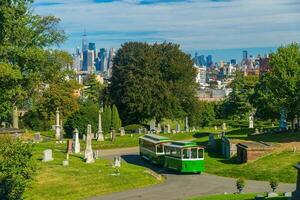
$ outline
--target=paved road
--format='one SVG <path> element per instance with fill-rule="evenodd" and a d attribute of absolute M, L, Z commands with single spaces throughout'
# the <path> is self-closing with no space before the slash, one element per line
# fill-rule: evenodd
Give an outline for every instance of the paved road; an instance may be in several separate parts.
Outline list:
<path fill-rule="evenodd" d="M 126 162 L 151 168 L 152 170 L 162 174 L 168 179 L 164 183 L 141 189 L 131 190 L 98 197 L 89 198 L 92 200 L 151 200 L 155 199 L 164 200 L 180 200 L 195 196 L 214 194 L 221 194 L 225 192 L 231 193 L 236 192 L 235 185 L 235 179 L 222 177 L 208 174 L 205 173 L 196 175 L 192 174 L 186 175 L 177 174 L 155 166 L 148 164 L 148 162 L 141 160 L 137 154 L 137 147 L 131 148 L 111 150 L 104 150 L 101 155 L 110 159 L 116 155 L 121 155 Z M 245 191 L 247 193 L 262 192 L 269 191 L 270 187 L 268 182 L 256 181 L 247 181 Z M 295 184 L 279 184 L 278 191 L 293 191 L 295 188 Z"/>

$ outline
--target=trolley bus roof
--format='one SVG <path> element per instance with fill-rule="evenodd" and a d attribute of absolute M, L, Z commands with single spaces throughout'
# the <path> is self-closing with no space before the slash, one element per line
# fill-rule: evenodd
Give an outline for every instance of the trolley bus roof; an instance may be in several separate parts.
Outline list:
<path fill-rule="evenodd" d="M 162 136 L 154 134 L 147 134 L 139 138 L 143 139 L 150 140 L 154 143 L 168 142 L 172 142 L 171 141 L 169 138 Z"/>
<path fill-rule="evenodd" d="M 197 145 L 197 143 L 189 141 L 175 141 L 171 143 L 166 145 L 167 146 L 175 147 L 179 148 L 183 148 L 196 147 L 204 148 L 204 147 Z"/>

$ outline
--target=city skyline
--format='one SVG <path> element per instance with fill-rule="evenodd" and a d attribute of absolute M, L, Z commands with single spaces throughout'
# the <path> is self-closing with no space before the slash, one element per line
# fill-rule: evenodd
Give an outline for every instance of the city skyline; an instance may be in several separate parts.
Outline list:
<path fill-rule="evenodd" d="M 183 50 L 193 55 L 195 51 L 219 49 L 230 49 L 269 48 L 275 48 L 293 42 L 299 42 L 300 34 L 300 27 L 296 25 L 300 18 L 300 5 L 299 1 L 293 0 L 252 1 L 240 0 L 205 0 L 201 1 L 187 0 L 81 0 L 75 0 L 71 2 L 66 0 L 37 0 L 33 7 L 35 13 L 46 15 L 51 14 L 61 18 L 62 21 L 61 26 L 66 32 L 69 39 L 60 48 L 73 52 L 76 47 L 79 46 L 84 30 L 87 32 L 89 41 L 95 42 L 99 48 L 118 48 L 122 43 L 130 41 L 155 42 L 161 42 L 166 41 L 180 44 Z M 220 52 L 222 57 L 228 57 L 226 60 L 230 59 L 225 52 Z"/>

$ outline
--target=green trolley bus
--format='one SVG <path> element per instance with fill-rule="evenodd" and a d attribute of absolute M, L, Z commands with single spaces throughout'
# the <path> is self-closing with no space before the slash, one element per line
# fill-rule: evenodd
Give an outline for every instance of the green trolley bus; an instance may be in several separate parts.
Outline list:
<path fill-rule="evenodd" d="M 195 143 L 194 142 L 190 142 L 178 141 L 179 142 L 174 142 L 164 145 L 164 154 L 165 152 L 164 165 L 165 167 L 179 172 L 182 173 L 200 173 L 204 171 L 204 147 L 199 146 Z"/>
<path fill-rule="evenodd" d="M 153 163 L 159 165 L 164 165 L 164 144 L 172 142 L 171 141 L 169 138 L 153 134 L 146 134 L 146 135 L 139 138 L 139 144 L 140 152 L 140 156 Z"/>

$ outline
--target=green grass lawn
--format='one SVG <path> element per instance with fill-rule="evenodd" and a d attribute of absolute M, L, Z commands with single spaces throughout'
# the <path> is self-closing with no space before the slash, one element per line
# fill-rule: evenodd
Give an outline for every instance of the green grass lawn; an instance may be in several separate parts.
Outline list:
<path fill-rule="evenodd" d="M 210 196 L 194 198 L 190 199 L 191 200 L 254 200 L 254 199 L 256 195 L 254 194 L 229 194 L 225 195 L 210 195 Z M 278 197 L 274 198 L 266 198 L 266 200 L 287 200 L 290 198 L 284 197 Z"/>
<path fill-rule="evenodd" d="M 25 199 L 36 200 L 42 199 L 49 200 L 54 200 L 61 199 L 68 200 L 83 199 L 88 197 L 106 194 L 126 190 L 140 188 L 159 183 L 162 182 L 147 173 L 147 169 L 122 162 L 122 165 L 120 169 L 120 175 L 114 175 L 115 171 L 112 167 L 110 161 L 103 159 L 96 160 L 96 162 L 92 164 L 86 164 L 82 159 L 82 155 L 78 154 L 74 155 L 70 155 L 69 161 L 70 165 L 66 167 L 62 167 L 62 162 L 65 158 L 66 154 L 62 151 L 66 148 L 66 144 L 56 144 L 53 142 L 49 142 L 45 143 L 41 143 L 36 145 L 34 156 L 36 157 L 38 167 L 37 174 L 31 186 L 25 191 Z M 53 156 L 55 160 L 50 162 L 44 163 L 41 162 L 42 154 L 42 150 L 47 149 L 48 148 L 53 149 Z"/>

